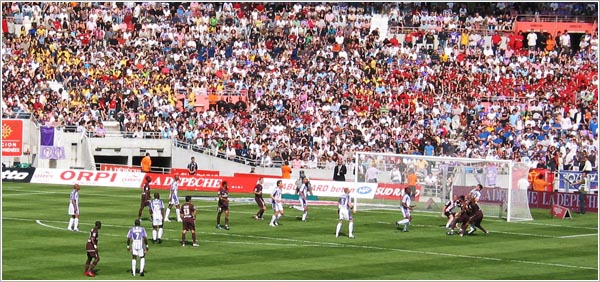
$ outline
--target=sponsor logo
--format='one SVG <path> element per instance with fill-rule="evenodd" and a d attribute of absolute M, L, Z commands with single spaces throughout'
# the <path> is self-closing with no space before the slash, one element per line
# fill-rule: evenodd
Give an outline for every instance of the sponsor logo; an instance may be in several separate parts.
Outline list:
<path fill-rule="evenodd" d="M 14 170 L 5 170 L 7 171 L 2 171 L 2 178 L 0 179 L 7 180 L 22 180 L 26 179 L 29 175 L 29 172 L 21 172 Z"/>
<path fill-rule="evenodd" d="M 359 194 L 369 194 L 372 190 L 373 189 L 367 186 L 363 186 L 358 188 L 357 187 L 356 192 Z"/>
<path fill-rule="evenodd" d="M 60 179 L 63 180 L 68 181 L 72 180 L 77 181 L 97 182 L 100 180 L 107 180 L 110 182 L 114 182 L 117 175 L 117 172 L 95 171 L 84 171 L 66 170 L 60 174 Z"/>
<path fill-rule="evenodd" d="M 126 175 L 120 180 L 124 183 L 142 183 L 143 181 L 143 180 L 140 174 L 137 174 L 131 173 Z"/>
<path fill-rule="evenodd" d="M 53 173 L 51 171 L 45 170 L 37 170 L 34 175 L 34 178 L 39 179 L 53 179 L 54 177 Z"/>

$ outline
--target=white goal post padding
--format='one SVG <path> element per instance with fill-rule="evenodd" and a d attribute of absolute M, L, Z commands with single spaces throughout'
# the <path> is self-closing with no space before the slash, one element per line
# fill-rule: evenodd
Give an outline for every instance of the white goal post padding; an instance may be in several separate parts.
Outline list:
<path fill-rule="evenodd" d="M 369 181 L 369 176 L 375 175 L 379 187 L 374 200 L 359 199 L 357 205 L 359 210 L 378 208 L 399 208 L 401 196 L 398 192 L 407 186 L 407 180 L 410 174 L 417 175 L 417 187 L 413 201 L 424 203 L 437 203 L 442 205 L 454 195 L 465 195 L 478 184 L 482 184 L 484 188 L 481 192 L 480 206 L 486 215 L 491 216 L 497 215 L 504 218 L 509 222 L 514 221 L 533 220 L 528 206 L 528 182 L 527 178 L 529 167 L 523 163 L 514 163 L 513 161 L 429 156 L 365 152 L 356 152 L 354 162 L 350 171 L 354 172 L 354 181 L 358 183 Z"/>

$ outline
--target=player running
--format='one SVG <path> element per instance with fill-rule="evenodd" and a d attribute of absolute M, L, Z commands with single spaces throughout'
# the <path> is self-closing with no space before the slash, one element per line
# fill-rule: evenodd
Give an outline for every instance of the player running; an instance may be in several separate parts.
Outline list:
<path fill-rule="evenodd" d="M 151 200 L 150 183 L 152 180 L 151 176 L 147 175 L 145 178 L 145 182 L 144 182 L 142 187 L 141 202 L 138 214 L 138 220 L 142 221 L 141 220 L 141 217 L 144 209 L 147 205 L 149 208 L 150 216 L 152 219 L 152 212 L 150 204 L 151 204 Z"/>

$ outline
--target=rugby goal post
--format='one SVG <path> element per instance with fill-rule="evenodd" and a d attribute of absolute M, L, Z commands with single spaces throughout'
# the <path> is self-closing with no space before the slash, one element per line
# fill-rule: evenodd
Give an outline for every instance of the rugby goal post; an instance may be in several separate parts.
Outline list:
<path fill-rule="evenodd" d="M 445 157 L 366 152 L 356 152 L 353 166 L 354 182 L 358 184 L 371 181 L 368 176 L 376 175 L 377 189 L 374 199 L 359 199 L 356 204 L 358 210 L 377 209 L 399 209 L 401 199 L 409 178 L 416 179 L 417 184 L 412 193 L 413 202 L 418 203 L 415 209 L 424 211 L 433 209 L 438 214 L 439 210 L 453 195 L 466 195 L 478 184 L 482 184 L 484 188 L 479 203 L 486 216 L 497 216 L 505 219 L 509 222 L 533 220 L 529 207 L 528 196 L 528 182 L 527 178 L 529 167 L 523 163 L 518 163 L 508 160 L 497 160 Z"/>

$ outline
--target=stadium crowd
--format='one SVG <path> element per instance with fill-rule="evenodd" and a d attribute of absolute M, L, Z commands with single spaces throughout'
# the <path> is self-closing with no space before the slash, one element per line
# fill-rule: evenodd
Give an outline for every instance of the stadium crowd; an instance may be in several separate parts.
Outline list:
<path fill-rule="evenodd" d="M 110 120 L 119 122 L 121 131 L 131 138 L 172 138 L 178 145 L 200 150 L 207 148 L 228 158 L 247 157 L 266 167 L 289 161 L 294 168 L 334 167 L 339 157 L 350 162 L 356 150 L 368 151 L 533 161 L 552 170 L 582 166 L 588 158 L 596 169 L 598 141 L 598 62 L 598 30 L 582 35 L 581 42 L 573 44 L 568 34 L 537 34 L 526 31 L 513 32 L 511 24 L 517 14 L 554 15 L 584 14 L 597 16 L 597 4 L 565 3 L 479 3 L 469 6 L 465 3 L 215 3 L 142 3 L 15 2 L 2 4 L 2 109 L 4 118 L 30 112 L 41 123 L 91 132 L 98 138 L 107 134 L 102 124 Z M 404 36 L 393 34 L 381 39 L 379 29 L 371 30 L 371 19 L 374 14 L 389 16 L 391 26 L 414 27 Z M 209 97 L 209 109 L 194 106 L 197 95 Z M 52 82 L 61 85 L 61 89 L 50 89 Z M 484 32 L 492 37 L 484 41 Z"/>

